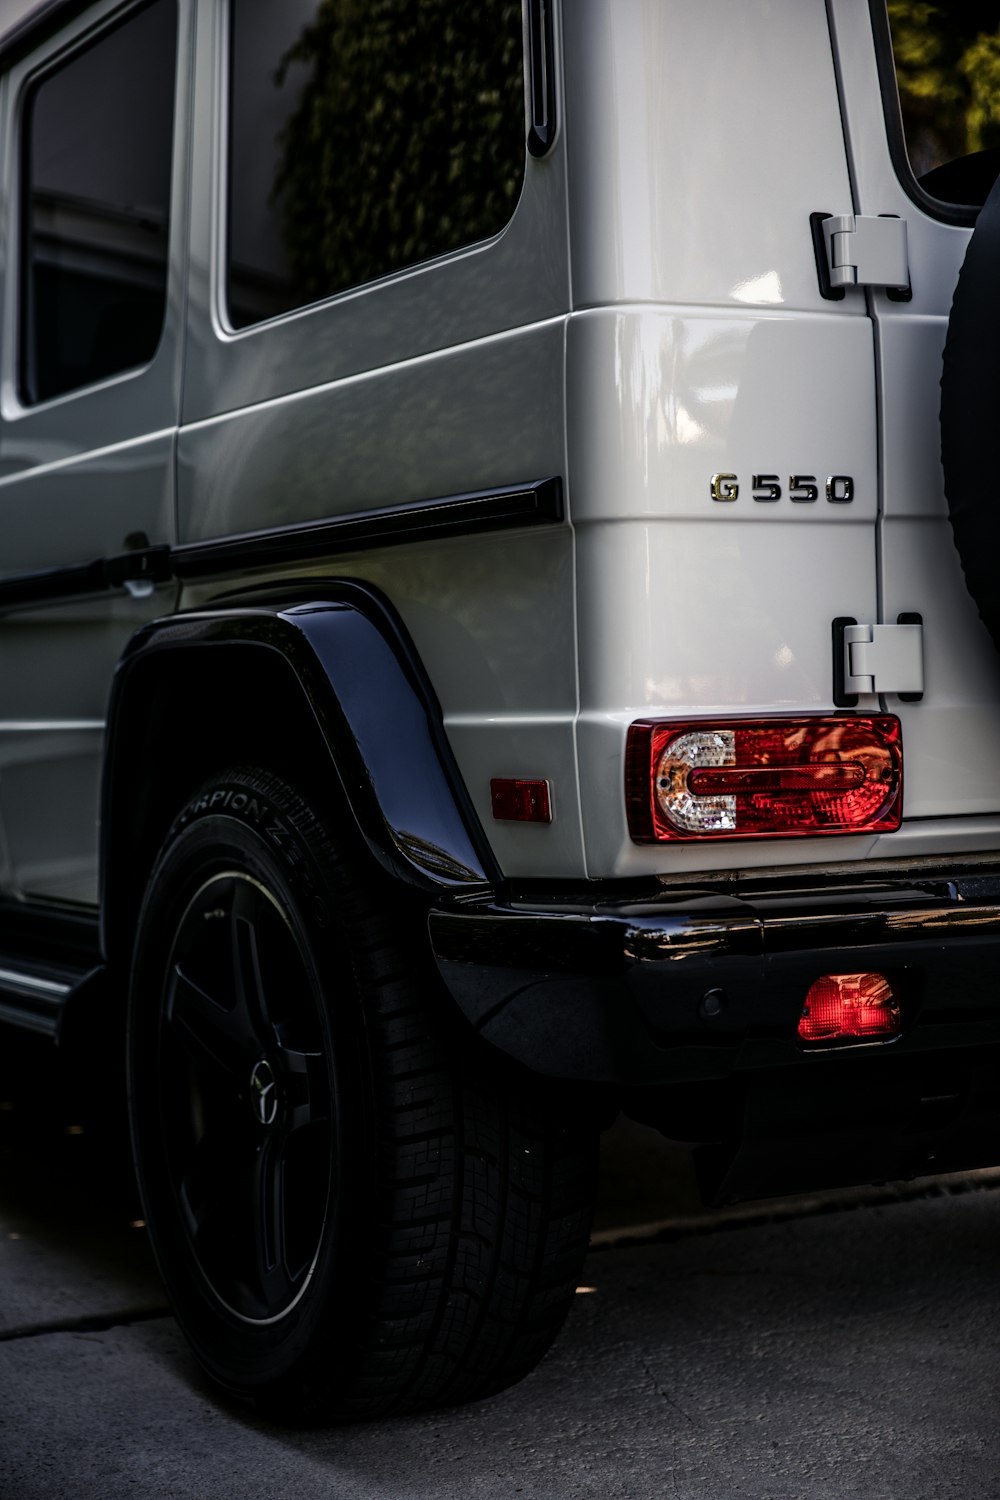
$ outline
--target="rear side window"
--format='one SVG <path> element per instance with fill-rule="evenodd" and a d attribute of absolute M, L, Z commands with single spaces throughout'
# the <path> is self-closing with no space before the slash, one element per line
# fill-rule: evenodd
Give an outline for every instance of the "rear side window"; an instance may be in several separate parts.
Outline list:
<path fill-rule="evenodd" d="M 467 5 L 444 0 L 288 0 L 231 0 L 228 312 L 233 327 L 245 326 L 499 233 L 512 215 L 522 184 L 525 156 L 521 0 L 483 0 Z"/>
<path fill-rule="evenodd" d="M 995 0 L 964 0 L 960 5 L 913 0 L 889 0 L 887 7 L 892 56 L 898 90 L 905 160 L 900 164 L 909 170 L 922 192 L 942 204 L 982 206 L 1000 170 L 1000 14 Z"/>
<path fill-rule="evenodd" d="M 22 291 L 21 390 L 28 404 L 42 401 L 149 362 L 159 342 L 165 310 L 176 37 L 175 0 L 154 0 L 77 52 L 33 86 L 26 103 L 23 168 L 24 273 Z"/>

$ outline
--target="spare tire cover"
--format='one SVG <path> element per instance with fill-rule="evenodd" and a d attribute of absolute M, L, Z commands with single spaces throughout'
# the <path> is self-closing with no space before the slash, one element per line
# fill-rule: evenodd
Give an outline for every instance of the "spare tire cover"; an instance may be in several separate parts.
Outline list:
<path fill-rule="evenodd" d="M 956 544 L 970 592 L 996 644 L 1000 649 L 1000 394 L 1000 182 L 998 178 L 980 212 L 956 286 L 945 345 L 941 385 L 941 447 L 945 489 Z"/>

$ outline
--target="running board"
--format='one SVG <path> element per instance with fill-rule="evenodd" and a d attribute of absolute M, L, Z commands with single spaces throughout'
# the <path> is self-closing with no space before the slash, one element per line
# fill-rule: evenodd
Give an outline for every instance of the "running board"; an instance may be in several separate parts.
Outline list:
<path fill-rule="evenodd" d="M 101 971 L 96 915 L 79 913 L 40 903 L 0 902 L 0 1022 L 40 1034 L 56 1042 L 70 1000 L 92 982 Z"/>
<path fill-rule="evenodd" d="M 0 966 L 0 1021 L 46 1035 L 55 1040 L 57 1036 L 62 1013 L 75 984 L 63 977 L 57 978 L 41 973 Z"/>

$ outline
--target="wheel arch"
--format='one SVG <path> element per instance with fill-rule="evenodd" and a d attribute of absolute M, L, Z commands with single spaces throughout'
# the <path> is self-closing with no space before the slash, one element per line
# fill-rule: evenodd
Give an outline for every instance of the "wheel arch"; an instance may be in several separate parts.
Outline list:
<path fill-rule="evenodd" d="M 103 953 L 113 969 L 127 962 L 148 874 L 172 822 L 208 776 L 230 764 L 263 764 L 310 783 L 357 839 L 360 850 L 406 887 L 431 894 L 453 889 L 484 890 L 499 874 L 447 741 L 438 701 L 402 623 L 379 592 L 346 580 L 252 591 L 220 601 L 213 608 L 157 620 L 134 636 L 116 671 L 108 713 L 101 815 L 101 912 Z"/>

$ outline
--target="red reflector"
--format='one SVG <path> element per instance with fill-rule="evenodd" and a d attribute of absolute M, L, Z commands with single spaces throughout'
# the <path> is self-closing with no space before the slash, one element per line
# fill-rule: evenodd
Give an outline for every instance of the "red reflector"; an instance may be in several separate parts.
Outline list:
<path fill-rule="evenodd" d="M 496 820 L 551 822 L 551 813 L 548 782 L 544 780 L 502 779 L 492 779 L 490 784 L 493 816 Z"/>
<path fill-rule="evenodd" d="M 902 817 L 902 750 L 899 720 L 894 715 L 843 715 L 745 720 L 639 721 L 629 727 L 626 757 L 626 799 L 631 836 L 637 843 L 682 839 L 750 838 L 894 831 Z"/>
<path fill-rule="evenodd" d="M 825 975 L 812 984 L 807 994 L 798 1026 L 798 1037 L 807 1042 L 827 1042 L 870 1039 L 897 1035 L 902 1027 L 899 1005 L 886 978 L 876 972 L 840 975 Z"/>

